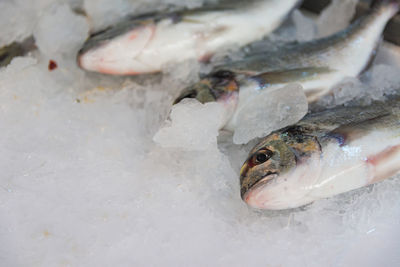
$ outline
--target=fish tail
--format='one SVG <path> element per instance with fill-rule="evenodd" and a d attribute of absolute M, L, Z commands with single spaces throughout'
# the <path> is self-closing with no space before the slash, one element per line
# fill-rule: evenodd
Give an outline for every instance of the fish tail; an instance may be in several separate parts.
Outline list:
<path fill-rule="evenodd" d="M 393 13 L 393 17 L 400 9 L 400 0 L 373 0 L 371 4 L 371 8 L 379 10 L 386 10 L 388 9 L 392 11 Z"/>

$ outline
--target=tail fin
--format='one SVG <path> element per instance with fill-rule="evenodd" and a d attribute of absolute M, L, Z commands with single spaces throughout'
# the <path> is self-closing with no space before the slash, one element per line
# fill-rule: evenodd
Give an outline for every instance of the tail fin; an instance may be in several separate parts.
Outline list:
<path fill-rule="evenodd" d="M 390 8 L 394 10 L 394 14 L 393 15 L 397 13 L 399 11 L 400 7 L 400 0 L 373 0 L 371 3 L 371 8 L 378 9 L 385 8 Z"/>
<path fill-rule="evenodd" d="M 398 13 L 400 9 L 400 0 L 372 0 L 368 14 L 369 13 L 373 13 L 378 16 L 385 14 L 389 19 L 396 15 L 396 13 Z"/>

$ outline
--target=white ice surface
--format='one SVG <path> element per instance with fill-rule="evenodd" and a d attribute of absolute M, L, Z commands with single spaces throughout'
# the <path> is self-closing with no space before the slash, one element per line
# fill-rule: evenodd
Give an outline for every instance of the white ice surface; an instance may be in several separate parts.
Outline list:
<path fill-rule="evenodd" d="M 60 4 L 65 4 L 74 9 L 82 8 L 83 0 L 36 0 L 32 1 L 20 0 L 2 0 L 0 3 L 0 26 L 2 24 L 0 38 L 0 47 L 11 43 L 15 41 L 19 42 L 32 35 L 38 22 L 45 13 L 51 8 Z"/>
<path fill-rule="evenodd" d="M 332 106 L 342 104 L 352 100 L 361 100 L 368 104 L 372 100 L 385 100 L 389 95 L 398 94 L 400 86 L 400 49 L 395 47 L 392 45 L 384 43 L 379 49 L 373 65 L 365 72 L 358 77 L 348 77 L 332 88 L 332 93 L 322 98 L 321 102 L 325 106 Z"/>
<path fill-rule="evenodd" d="M 60 5 L 55 5 L 51 6 L 45 10 L 43 15 L 40 18 L 33 33 L 37 45 L 42 54 L 51 57 L 59 57 L 59 55 L 68 52 L 72 52 L 67 56 L 71 57 L 75 56 L 83 42 L 88 37 L 89 29 L 85 17 L 75 14 L 74 14 L 69 5 L 64 4 Z"/>
<path fill-rule="evenodd" d="M 173 106 L 171 112 L 170 117 L 165 124 L 156 134 L 153 139 L 157 143 L 164 147 L 168 147 L 181 148 L 187 150 L 205 150 L 217 144 L 217 140 L 218 132 L 221 126 L 221 121 L 223 121 L 225 113 L 223 105 L 219 103 L 214 102 L 203 104 L 193 99 L 187 99 Z"/>
<path fill-rule="evenodd" d="M 280 212 L 258 212 L 248 209 L 239 197 L 238 171 L 250 146 L 235 146 L 230 136 L 202 151 L 185 151 L 181 149 L 163 148 L 153 143 L 152 138 L 168 114 L 173 97 L 186 80 L 187 73 L 177 72 L 160 79 L 141 80 L 88 74 L 78 69 L 73 58 L 62 58 L 57 69 L 49 72 L 47 55 L 39 53 L 28 57 L 15 59 L 7 69 L 0 69 L 0 241 L 0 266 L 358 266 L 397 266 L 400 262 L 399 250 L 400 230 L 400 178 L 390 179 L 376 185 L 330 199 L 319 201 L 303 210 Z M 80 26 L 71 31 L 71 40 L 82 37 Z M 60 20 L 54 27 L 66 24 Z M 88 27 L 82 20 L 81 28 Z"/>
<path fill-rule="evenodd" d="M 32 33 L 34 25 L 32 23 L 35 19 L 34 14 L 28 12 L 24 9 L 21 8 L 12 1 L 0 1 L 0 25 L 7 25 L 7 27 L 2 27 L 0 38 L 0 47 L 11 43 L 14 41 L 22 41 Z M 21 17 L 21 12 L 25 13 Z"/>
<path fill-rule="evenodd" d="M 333 0 L 321 13 L 319 16 L 315 16 L 315 15 L 305 11 L 295 10 L 292 15 L 292 20 L 296 28 L 296 40 L 300 42 L 328 36 L 346 28 L 351 21 L 355 13 L 356 6 L 359 0 Z"/>
<path fill-rule="evenodd" d="M 314 19 L 307 15 L 302 14 L 305 11 L 295 10 L 292 14 L 292 19 L 294 24 L 296 28 L 296 40 L 300 42 L 310 41 L 316 37 L 318 29 Z"/>
<path fill-rule="evenodd" d="M 347 27 L 354 15 L 356 6 L 359 0 L 333 0 L 329 6 L 322 11 L 316 22 L 317 24 L 318 37 L 325 37 L 337 32 Z"/>
<path fill-rule="evenodd" d="M 241 91 L 239 95 L 239 105 L 237 109 L 237 116 L 234 120 L 234 129 L 233 142 L 236 144 L 244 144 L 256 138 L 264 137 L 274 131 L 298 122 L 302 118 L 305 116 L 308 110 L 308 103 L 302 86 L 298 84 L 291 84 L 284 86 L 280 86 L 271 90 L 261 90 L 257 93 L 251 92 Z M 246 102 L 242 104 L 240 98 L 245 98 Z M 252 96 L 245 96 L 249 94 Z M 249 91 L 253 91 L 251 88 Z"/>

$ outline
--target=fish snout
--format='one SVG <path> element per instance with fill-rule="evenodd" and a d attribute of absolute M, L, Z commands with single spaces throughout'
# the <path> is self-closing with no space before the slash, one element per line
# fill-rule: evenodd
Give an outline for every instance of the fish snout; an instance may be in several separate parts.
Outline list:
<path fill-rule="evenodd" d="M 270 199 L 270 197 L 266 191 L 268 187 L 268 184 L 272 182 L 279 175 L 274 173 L 275 174 L 270 174 L 266 176 L 251 186 L 246 190 L 245 191 L 241 190 L 241 196 L 244 202 L 249 206 L 253 208 L 260 209 L 268 209 L 268 202 Z"/>

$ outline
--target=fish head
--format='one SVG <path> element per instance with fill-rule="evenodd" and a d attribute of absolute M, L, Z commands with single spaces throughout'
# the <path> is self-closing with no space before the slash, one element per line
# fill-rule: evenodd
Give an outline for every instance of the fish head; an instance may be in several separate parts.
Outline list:
<path fill-rule="evenodd" d="M 237 97 L 239 86 L 236 80 L 236 77 L 234 73 L 230 71 L 221 70 L 208 75 L 193 85 L 187 88 L 185 88 L 178 98 L 174 101 L 174 105 L 186 98 L 192 98 L 197 99 L 200 103 L 217 102 L 228 102 L 235 101 Z"/>
<path fill-rule="evenodd" d="M 132 75 L 155 72 L 157 70 L 154 66 L 147 64 L 140 60 L 140 56 L 153 38 L 155 30 L 155 26 L 150 23 L 143 23 L 143 25 L 136 25 L 132 26 L 125 23 L 94 34 L 87 40 L 78 54 L 77 60 L 80 67 L 86 70 L 108 74 L 121 75 Z"/>
<path fill-rule="evenodd" d="M 321 166 L 320 162 L 321 150 L 318 140 L 315 136 L 307 134 L 301 126 L 292 126 L 279 131 L 272 133 L 263 140 L 250 152 L 249 156 L 241 168 L 240 175 L 241 197 L 250 207 L 261 209 L 267 209 L 274 210 L 292 208 L 298 207 L 313 202 L 308 195 L 319 176 Z"/>

